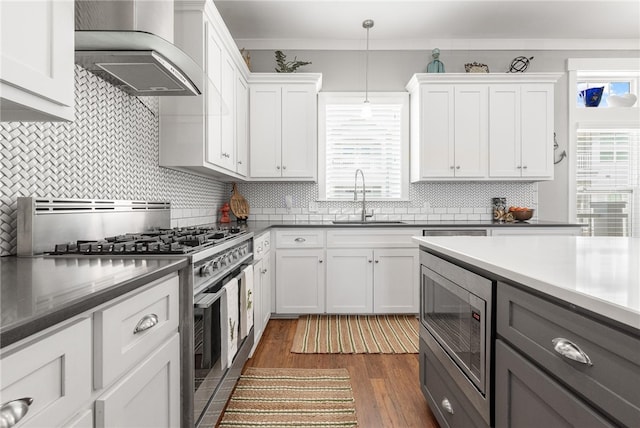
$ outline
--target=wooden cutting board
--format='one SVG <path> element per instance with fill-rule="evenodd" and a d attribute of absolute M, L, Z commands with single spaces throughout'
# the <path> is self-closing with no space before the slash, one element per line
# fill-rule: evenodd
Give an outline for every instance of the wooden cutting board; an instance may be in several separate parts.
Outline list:
<path fill-rule="evenodd" d="M 233 213 L 238 219 L 242 220 L 246 220 L 249 215 L 249 204 L 242 195 L 238 193 L 236 183 L 233 183 L 232 191 L 233 193 L 230 202 L 230 206 Z"/>

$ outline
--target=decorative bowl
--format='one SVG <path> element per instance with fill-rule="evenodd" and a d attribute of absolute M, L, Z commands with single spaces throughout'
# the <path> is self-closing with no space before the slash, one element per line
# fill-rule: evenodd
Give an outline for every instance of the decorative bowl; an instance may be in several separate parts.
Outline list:
<path fill-rule="evenodd" d="M 635 104 L 637 99 L 636 95 L 629 93 L 622 95 L 608 95 L 607 102 L 608 106 L 613 107 L 631 107 Z"/>
<path fill-rule="evenodd" d="M 532 218 L 534 211 L 534 209 L 526 209 L 528 210 L 514 211 L 510 211 L 510 215 L 511 213 L 516 221 L 526 221 Z"/>
<path fill-rule="evenodd" d="M 487 65 L 475 62 L 471 63 L 469 63 L 465 64 L 465 71 L 468 73 L 489 73 L 489 69 Z"/>
<path fill-rule="evenodd" d="M 596 88 L 590 88 L 580 91 L 580 95 L 584 102 L 586 107 L 598 107 L 599 104 L 602 98 L 604 87 L 600 87 Z"/>

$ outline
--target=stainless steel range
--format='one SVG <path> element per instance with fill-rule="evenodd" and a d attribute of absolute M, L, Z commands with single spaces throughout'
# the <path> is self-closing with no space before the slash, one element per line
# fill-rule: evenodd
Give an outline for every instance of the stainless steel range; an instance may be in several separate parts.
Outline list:
<path fill-rule="evenodd" d="M 226 285 L 233 281 L 245 281 L 247 272 L 244 268 L 253 261 L 252 234 L 243 228 L 214 225 L 178 228 L 170 228 L 170 203 L 160 202 L 55 199 L 25 197 L 18 199 L 18 256 L 44 255 L 54 257 L 153 257 L 184 256 L 190 259 L 189 275 L 184 275 L 181 296 L 182 397 L 183 426 L 214 425 L 222 411 L 252 347 L 254 340 L 252 328 L 247 329 L 247 335 L 231 334 L 235 341 L 231 347 L 226 339 L 226 310 L 223 297 L 227 291 Z M 229 355 L 228 348 L 237 349 L 236 355 Z M 239 285 L 237 301 L 242 302 Z"/>

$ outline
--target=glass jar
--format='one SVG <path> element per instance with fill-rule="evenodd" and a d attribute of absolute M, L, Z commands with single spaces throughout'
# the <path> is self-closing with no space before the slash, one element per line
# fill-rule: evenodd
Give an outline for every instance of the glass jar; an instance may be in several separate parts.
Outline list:
<path fill-rule="evenodd" d="M 507 213 L 506 208 L 506 197 L 492 197 L 493 219 L 494 222 L 504 222 Z"/>

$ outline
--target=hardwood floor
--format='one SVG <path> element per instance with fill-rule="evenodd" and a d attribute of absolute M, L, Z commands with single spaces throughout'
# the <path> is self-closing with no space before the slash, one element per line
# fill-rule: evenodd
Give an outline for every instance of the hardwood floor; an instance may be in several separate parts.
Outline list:
<path fill-rule="evenodd" d="M 274 319 L 270 320 L 253 357 L 247 361 L 245 367 L 281 368 L 347 368 L 350 374 L 355 400 L 359 426 L 363 428 L 376 427 L 409 427 L 438 428 L 438 424 L 420 390 L 419 383 L 419 368 L 417 354 L 295 354 L 290 352 L 297 320 Z"/>

